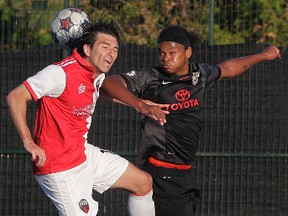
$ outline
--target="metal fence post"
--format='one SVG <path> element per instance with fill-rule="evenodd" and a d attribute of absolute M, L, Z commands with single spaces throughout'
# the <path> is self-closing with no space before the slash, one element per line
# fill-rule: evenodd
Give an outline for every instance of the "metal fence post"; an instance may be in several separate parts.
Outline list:
<path fill-rule="evenodd" d="M 63 59 L 69 56 L 71 52 L 70 50 L 66 49 L 62 49 L 62 59 Z M 69 0 L 65 0 L 64 3 L 64 8 L 69 8 Z"/>
<path fill-rule="evenodd" d="M 212 46 L 214 45 L 213 41 L 214 37 L 214 30 L 213 26 L 214 22 L 214 0 L 209 0 L 209 24 L 208 39 L 208 43 L 211 47 Z"/>

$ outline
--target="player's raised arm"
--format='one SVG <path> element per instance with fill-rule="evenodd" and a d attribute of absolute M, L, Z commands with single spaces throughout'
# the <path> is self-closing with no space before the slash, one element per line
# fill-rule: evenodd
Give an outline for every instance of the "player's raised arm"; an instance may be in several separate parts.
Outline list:
<path fill-rule="evenodd" d="M 230 59 L 220 63 L 218 65 L 221 69 L 221 75 L 220 79 L 222 79 L 234 77 L 241 74 L 252 67 L 256 64 L 265 61 L 269 60 L 273 60 L 276 58 L 281 58 L 280 50 L 275 46 L 274 45 L 270 45 L 270 46 L 263 50 L 262 52 L 251 55 L 244 57 Z"/>

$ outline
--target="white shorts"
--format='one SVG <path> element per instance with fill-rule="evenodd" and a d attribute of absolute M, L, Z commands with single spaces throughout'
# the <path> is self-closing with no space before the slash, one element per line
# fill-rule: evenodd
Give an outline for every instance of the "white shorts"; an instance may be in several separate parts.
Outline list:
<path fill-rule="evenodd" d="M 125 159 L 109 151 L 101 149 L 87 143 L 86 148 L 87 161 L 69 170 L 61 172 L 45 175 L 35 175 L 36 180 L 46 194 L 52 201 L 57 208 L 59 215 L 64 216 L 64 215 L 73 216 L 93 216 L 97 215 L 98 209 L 98 203 L 92 197 L 92 189 L 96 190 L 97 192 L 102 193 L 110 188 L 124 172 L 127 168 L 129 162 Z"/>

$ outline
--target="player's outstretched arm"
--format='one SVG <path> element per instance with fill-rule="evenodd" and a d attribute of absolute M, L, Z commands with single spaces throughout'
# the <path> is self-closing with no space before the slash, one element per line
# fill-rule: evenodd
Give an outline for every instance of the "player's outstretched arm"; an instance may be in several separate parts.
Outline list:
<path fill-rule="evenodd" d="M 102 93 L 102 98 L 112 100 L 116 102 L 130 106 L 134 108 L 139 112 L 148 116 L 156 120 L 162 125 L 167 122 L 166 121 L 166 115 L 170 113 L 162 108 L 166 108 L 170 105 L 162 104 L 152 104 L 146 103 L 131 93 L 127 88 L 126 82 L 125 81 L 121 76 L 117 75 L 106 77 L 101 87 L 100 94 L 101 95 Z"/>
<path fill-rule="evenodd" d="M 275 46 L 274 45 L 270 45 L 270 46 L 263 50 L 262 52 L 248 56 L 237 58 L 230 59 L 220 63 L 218 65 L 221 69 L 221 74 L 220 79 L 222 79 L 234 77 L 243 73 L 247 70 L 254 66 L 256 64 L 264 61 L 273 60 L 277 58 L 281 58 L 280 50 Z"/>
<path fill-rule="evenodd" d="M 27 106 L 28 101 L 31 101 L 32 99 L 31 95 L 23 84 L 21 84 L 21 85 L 17 87 L 10 92 L 7 97 L 7 102 L 12 119 L 13 122 L 23 142 L 25 150 L 29 152 L 32 157 L 32 161 L 37 160 L 37 161 L 36 165 L 40 167 L 40 166 L 45 165 L 44 164 L 46 160 L 46 155 L 43 149 L 39 147 L 39 146 L 35 144 L 32 138 L 30 130 L 27 124 L 26 118 Z"/>

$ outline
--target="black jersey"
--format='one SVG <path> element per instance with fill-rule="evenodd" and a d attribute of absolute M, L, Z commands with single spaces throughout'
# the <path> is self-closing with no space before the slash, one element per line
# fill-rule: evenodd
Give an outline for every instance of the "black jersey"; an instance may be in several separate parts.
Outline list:
<path fill-rule="evenodd" d="M 168 109 L 170 114 L 166 116 L 167 122 L 162 126 L 156 121 L 144 115 L 141 121 L 143 127 L 140 154 L 141 161 L 144 162 L 147 157 L 152 156 L 160 160 L 180 164 L 192 164 L 198 149 L 199 135 L 201 128 L 201 124 L 203 116 L 204 95 L 204 89 L 211 86 L 219 79 L 221 72 L 220 68 L 216 66 L 211 66 L 207 64 L 190 64 L 190 68 L 187 75 L 177 76 L 165 73 L 160 67 L 150 67 L 121 74 L 127 83 L 128 89 L 140 98 L 163 104 L 171 104 Z"/>

